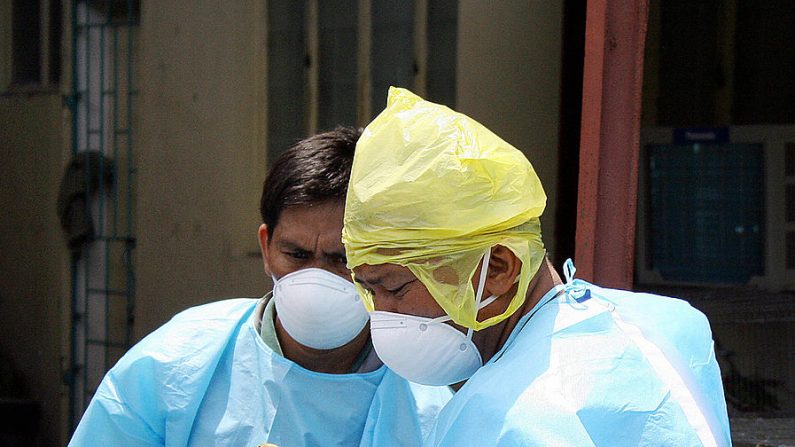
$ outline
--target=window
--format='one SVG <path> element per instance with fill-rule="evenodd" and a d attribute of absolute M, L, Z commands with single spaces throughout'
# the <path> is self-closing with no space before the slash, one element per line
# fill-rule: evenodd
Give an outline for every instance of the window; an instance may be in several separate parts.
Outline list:
<path fill-rule="evenodd" d="M 12 89 L 34 89 L 56 85 L 60 82 L 61 66 L 61 46 L 63 13 L 61 0 L 15 0 L 12 5 L 11 24 L 11 62 L 10 67 L 3 67 L 10 72 L 10 84 Z"/>
<path fill-rule="evenodd" d="M 384 108 L 388 86 L 394 85 L 411 89 L 432 100 L 454 107 L 458 0 L 419 0 L 400 2 L 381 0 L 342 0 L 338 2 L 273 0 L 268 2 L 268 114 L 269 156 L 272 160 L 300 138 L 341 125 L 365 125 Z"/>

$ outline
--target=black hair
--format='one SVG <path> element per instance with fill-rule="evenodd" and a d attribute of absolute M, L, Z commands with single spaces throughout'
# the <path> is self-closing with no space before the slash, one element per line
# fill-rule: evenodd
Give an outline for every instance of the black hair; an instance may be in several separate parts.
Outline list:
<path fill-rule="evenodd" d="M 280 155 L 271 167 L 264 182 L 260 205 L 260 211 L 263 221 L 267 226 L 270 239 L 283 210 L 295 206 L 314 205 L 336 200 L 344 201 L 348 186 L 356 143 L 363 130 L 351 127 L 338 127 L 333 130 L 312 136 L 298 142 Z"/>

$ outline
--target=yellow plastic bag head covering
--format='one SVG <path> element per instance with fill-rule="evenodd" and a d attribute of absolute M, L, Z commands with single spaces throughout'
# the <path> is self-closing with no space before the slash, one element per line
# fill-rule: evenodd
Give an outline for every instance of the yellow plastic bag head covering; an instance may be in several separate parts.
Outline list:
<path fill-rule="evenodd" d="M 347 196 L 342 237 L 350 269 L 364 264 L 375 265 L 389 263 L 405 266 L 422 282 L 436 301 L 457 324 L 478 330 L 491 326 L 509 317 L 523 304 L 529 283 L 541 264 L 544 254 L 539 218 L 546 204 L 546 196 L 533 167 L 522 153 L 471 118 L 443 106 L 426 101 L 407 90 L 391 87 L 386 109 L 367 126 L 357 144 Z M 522 262 L 517 293 L 503 314 L 478 322 L 472 277 L 487 248 L 500 244 L 513 251 Z M 369 311 L 374 309 L 372 296 L 360 287 L 360 292 Z"/>

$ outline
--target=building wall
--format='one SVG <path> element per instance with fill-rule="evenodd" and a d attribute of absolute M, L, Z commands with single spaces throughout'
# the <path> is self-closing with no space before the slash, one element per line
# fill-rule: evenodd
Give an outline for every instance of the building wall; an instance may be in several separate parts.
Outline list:
<path fill-rule="evenodd" d="M 736 0 L 697 2 L 675 0 L 666 2 L 651 2 L 645 55 L 642 126 L 647 137 L 671 133 L 654 127 L 732 126 L 750 124 L 758 125 L 760 134 L 766 125 L 795 124 L 790 100 L 788 109 L 776 106 L 795 91 L 789 78 L 781 77 L 792 64 L 793 57 L 764 58 L 764 54 L 788 54 L 776 30 L 790 16 L 791 2 L 766 3 L 764 7 Z M 781 410 L 790 413 L 795 409 L 795 370 L 792 360 L 795 350 L 786 340 L 790 340 L 795 329 L 790 294 L 775 294 L 786 282 L 783 242 L 786 228 L 782 215 L 784 209 L 783 166 L 783 152 L 765 154 L 767 166 L 775 168 L 766 173 L 765 203 L 768 215 L 765 286 L 758 291 L 745 286 L 737 287 L 702 288 L 701 294 L 721 296 L 733 303 L 747 299 L 745 306 L 757 312 L 768 312 L 767 317 L 743 322 L 746 310 L 740 306 L 732 312 L 714 313 L 710 300 L 684 296 L 704 311 L 712 322 L 714 335 L 723 350 L 731 353 L 739 373 L 754 381 L 757 390 L 740 388 L 736 393 L 752 401 L 758 398 L 758 389 L 765 388 L 776 396 Z M 739 141 L 770 140 L 769 136 L 753 137 L 753 127 L 747 126 L 732 137 Z M 645 257 L 647 241 L 639 239 L 637 243 L 639 262 Z M 749 83 L 764 80 L 767 89 L 748 88 Z M 639 237 L 643 237 L 646 218 L 641 213 Z M 704 38 L 694 39 L 690 33 L 702 33 Z M 763 105 L 765 110 L 759 110 L 751 106 Z M 763 379 L 778 383 L 761 384 Z M 644 288 L 653 287 L 641 283 L 636 286 Z M 728 374 L 725 362 L 723 366 L 724 376 Z M 755 294 L 754 298 L 746 298 L 749 293 Z M 639 191 L 639 198 L 643 198 L 644 191 Z M 777 97 L 770 101 L 767 94 Z M 769 63 L 774 60 L 775 70 Z"/>
<path fill-rule="evenodd" d="M 68 148 L 64 146 L 63 118 L 60 95 L 56 93 L 0 96 L 0 220 L 0 351 L 19 375 L 22 385 L 18 391 L 25 397 L 38 401 L 42 405 L 41 434 L 42 445 L 61 445 L 61 423 L 66 407 L 60 404 L 65 389 L 62 381 L 63 353 L 68 352 L 65 340 L 69 294 L 68 254 L 56 211 L 56 202 L 62 169 L 68 155 Z"/>
<path fill-rule="evenodd" d="M 138 159 L 137 250 L 136 337 L 142 337 L 183 308 L 228 296 L 255 296 L 266 292 L 269 282 L 263 275 L 254 233 L 261 220 L 256 211 L 265 168 L 265 2 L 251 1 L 186 7 L 181 1 L 143 1 L 140 29 L 139 88 L 136 147 Z M 458 108 L 478 119 L 527 153 L 546 186 L 550 204 L 544 218 L 546 245 L 553 245 L 557 144 L 562 6 L 556 2 L 506 2 L 488 6 L 476 1 L 462 1 L 459 10 Z"/>
<path fill-rule="evenodd" d="M 140 339 L 186 307 L 233 296 L 260 296 L 271 286 L 263 272 L 256 237 L 259 198 L 266 169 L 266 1 L 260 0 L 229 2 L 186 2 L 178 0 L 142 0 L 134 54 L 134 84 L 137 90 L 133 122 L 133 151 L 136 165 L 134 227 L 137 245 L 134 255 L 137 288 L 134 339 Z M 0 231 L 0 349 L 11 356 L 32 395 L 44 405 L 43 445 L 63 445 L 67 406 L 62 379 L 69 350 L 69 259 L 55 210 L 60 177 L 71 152 L 68 122 L 59 91 L 45 94 L 0 96 L 0 203 L 4 210 Z M 458 109 L 476 118 L 529 155 L 547 189 L 550 203 L 543 219 L 547 244 L 552 249 L 555 199 L 562 6 L 557 2 L 502 2 L 489 6 L 473 0 L 464 0 L 459 7 Z M 0 26 L 0 56 L 10 55 L 10 26 Z M 0 63 L 0 88 L 8 84 L 9 65 Z M 10 17 L 11 0 L 0 0 L 3 17 Z"/>
<path fill-rule="evenodd" d="M 561 206 L 576 206 L 576 204 L 559 204 L 556 200 L 558 169 L 558 139 L 563 5 L 561 1 L 527 2 L 512 1 L 496 2 L 483 2 L 476 0 L 462 0 L 459 4 L 457 90 L 458 109 L 476 119 L 526 154 L 539 175 L 548 197 L 547 207 L 541 219 L 545 245 L 549 251 L 554 251 L 556 207 Z"/>
<path fill-rule="evenodd" d="M 138 171 L 137 181 L 136 232 L 138 243 L 136 253 L 137 285 L 135 334 L 139 339 L 184 308 L 226 297 L 262 295 L 269 289 L 259 257 L 256 233 L 259 223 L 258 202 L 265 173 L 265 27 L 264 2 L 255 0 L 228 2 L 186 2 L 178 0 L 143 0 L 139 33 L 139 52 L 136 85 L 140 92 L 137 108 L 135 147 Z"/>

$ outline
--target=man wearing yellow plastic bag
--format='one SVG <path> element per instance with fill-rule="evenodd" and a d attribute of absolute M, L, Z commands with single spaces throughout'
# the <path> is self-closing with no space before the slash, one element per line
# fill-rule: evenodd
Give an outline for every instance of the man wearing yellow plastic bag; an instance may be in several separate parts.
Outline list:
<path fill-rule="evenodd" d="M 274 162 L 264 183 L 261 204 L 262 223 L 257 230 L 265 273 L 274 278 L 274 291 L 258 299 L 232 299 L 218 301 L 184 310 L 133 347 L 104 377 L 70 442 L 70 447 L 141 446 L 230 446 L 278 445 L 282 447 L 420 445 L 440 408 L 451 398 L 449 388 L 413 385 L 386 368 L 373 352 L 366 327 L 368 320 L 348 271 L 340 238 L 343 206 L 358 130 L 342 127 L 298 141 Z"/>
<path fill-rule="evenodd" d="M 391 88 L 387 108 L 365 130 L 357 146 L 346 202 L 343 236 L 348 262 L 371 316 L 371 336 L 379 357 L 394 371 L 412 381 L 431 386 L 466 382 L 440 414 L 426 445 L 574 445 L 578 446 L 701 445 L 731 445 L 725 401 L 707 319 L 683 300 L 602 288 L 574 278 L 574 266 L 567 261 L 564 282 L 546 259 L 539 221 L 547 200 L 539 180 L 524 155 L 474 120 L 440 105 L 430 103 L 405 90 Z"/>

